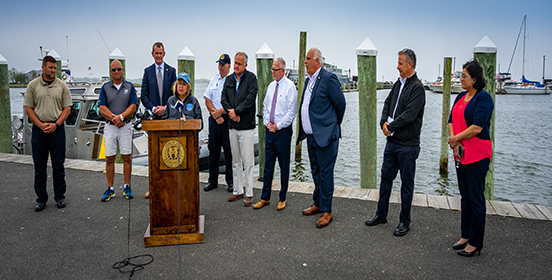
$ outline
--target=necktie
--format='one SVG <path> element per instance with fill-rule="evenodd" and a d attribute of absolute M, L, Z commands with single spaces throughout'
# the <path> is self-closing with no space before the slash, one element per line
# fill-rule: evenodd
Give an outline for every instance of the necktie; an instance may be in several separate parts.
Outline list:
<path fill-rule="evenodd" d="M 163 90 L 163 80 L 162 75 L 161 68 L 162 67 L 158 66 L 157 80 L 159 92 L 160 102 L 159 106 L 160 105 L 162 105 L 163 93 L 162 88 Z"/>
<path fill-rule="evenodd" d="M 276 87 L 272 101 L 271 109 L 270 113 L 269 120 L 270 123 L 274 123 L 274 117 L 276 105 L 278 91 L 278 87 L 279 85 L 280 84 L 276 83 Z"/>

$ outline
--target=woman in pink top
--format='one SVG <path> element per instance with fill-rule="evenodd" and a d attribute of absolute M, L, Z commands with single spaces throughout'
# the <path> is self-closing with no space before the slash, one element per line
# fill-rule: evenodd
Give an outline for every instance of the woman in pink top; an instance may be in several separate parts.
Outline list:
<path fill-rule="evenodd" d="M 492 145 L 489 132 L 490 122 L 494 106 L 493 100 L 489 93 L 482 89 L 486 86 L 482 68 L 476 60 L 472 60 L 463 65 L 462 78 L 462 88 L 466 90 L 458 95 L 454 103 L 449 119 L 448 129 L 450 137 L 448 142 L 454 153 L 454 158 L 456 162 L 458 183 L 461 196 L 461 238 L 452 248 L 459 250 L 458 255 L 471 257 L 482 250 L 485 225 L 486 207 L 484 194 L 485 186 L 485 179 L 492 155 Z"/>

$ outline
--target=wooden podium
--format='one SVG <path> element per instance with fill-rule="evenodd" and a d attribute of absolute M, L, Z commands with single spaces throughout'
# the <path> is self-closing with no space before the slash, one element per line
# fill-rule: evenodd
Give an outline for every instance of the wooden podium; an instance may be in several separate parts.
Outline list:
<path fill-rule="evenodd" d="M 198 160 L 199 154 L 198 133 L 201 127 L 201 121 L 193 119 L 184 121 L 178 120 L 159 120 L 142 122 L 142 129 L 148 132 L 149 184 L 150 198 L 149 196 L 150 222 L 144 236 L 144 243 L 145 247 L 195 243 L 201 243 L 204 239 L 204 216 L 199 214 L 199 167 Z M 180 199 L 178 199 L 178 187 L 180 191 Z"/>

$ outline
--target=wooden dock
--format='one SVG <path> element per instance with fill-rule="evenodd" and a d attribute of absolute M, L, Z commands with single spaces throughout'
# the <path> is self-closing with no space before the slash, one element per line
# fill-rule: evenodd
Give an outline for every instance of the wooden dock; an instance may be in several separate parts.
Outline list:
<path fill-rule="evenodd" d="M 552 221 L 552 207 L 548 206 L 489 200 L 487 203 L 487 214 L 508 217 Z M 440 196 L 415 193 L 413 200 L 413 206 L 460 211 L 460 197 Z M 375 189 L 365 189 L 341 186 L 336 186 L 334 192 L 334 197 L 350 199 L 373 201 L 377 201 L 379 196 L 379 190 Z M 65 164 L 65 169 L 71 169 L 101 172 L 105 172 L 105 162 L 100 161 L 73 159 L 66 159 Z M 6 154 L 0 152 L 0 161 L 24 164 L 33 164 L 32 156 L 28 155 Z M 290 182 L 287 192 L 307 194 L 311 194 L 314 189 L 314 184 L 307 182 Z M 132 176 L 148 177 L 148 166 L 132 166 Z M 400 203 L 400 193 L 393 191 L 390 200 L 391 203 Z M 200 183 L 206 184 L 208 180 L 208 173 L 201 172 L 199 176 Z M 262 189 L 263 183 L 254 179 L 254 188 L 258 189 Z M 275 179 L 272 190 L 280 190 L 280 181 Z M 122 164 L 116 164 L 115 169 L 115 173 L 122 174 Z M 219 185 L 225 185 L 224 174 L 219 177 Z"/>

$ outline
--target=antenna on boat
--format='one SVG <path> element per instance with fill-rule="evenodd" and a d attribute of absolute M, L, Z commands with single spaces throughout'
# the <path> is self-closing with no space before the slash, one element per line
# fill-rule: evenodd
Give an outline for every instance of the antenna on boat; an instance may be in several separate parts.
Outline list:
<path fill-rule="evenodd" d="M 111 53 L 110 49 L 104 39 L 100 31 L 99 30 L 98 28 L 97 31 L 99 34 L 106 47 L 107 48 L 109 53 Z"/>
<path fill-rule="evenodd" d="M 66 42 L 67 56 L 67 63 L 69 63 L 69 54 L 68 41 L 68 37 L 66 34 Z"/>

